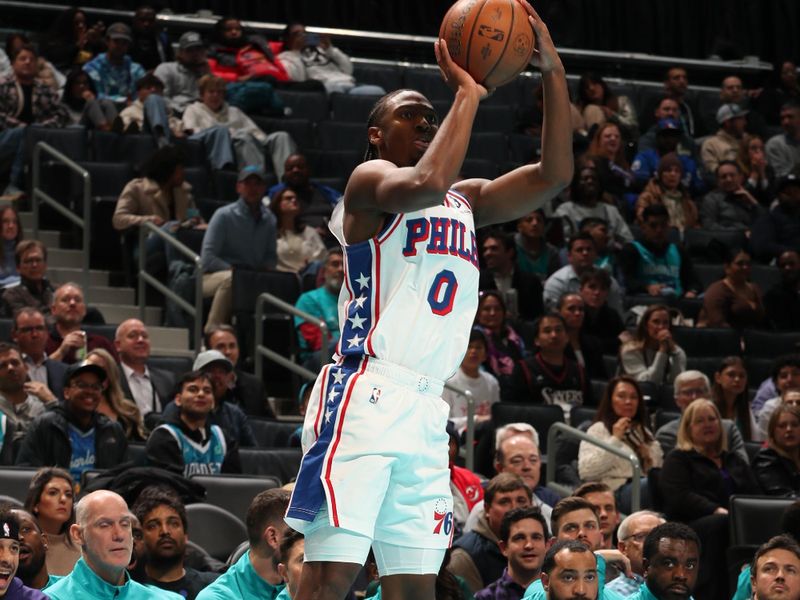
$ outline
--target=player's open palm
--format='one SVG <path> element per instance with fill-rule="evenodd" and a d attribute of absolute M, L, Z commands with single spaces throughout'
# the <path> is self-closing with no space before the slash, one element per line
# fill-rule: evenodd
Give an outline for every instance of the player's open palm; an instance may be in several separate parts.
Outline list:
<path fill-rule="evenodd" d="M 536 39 L 535 48 L 530 63 L 544 73 L 546 73 L 558 68 L 563 68 L 562 64 L 551 37 L 547 26 L 529 2 L 522 0 L 516 0 L 524 6 L 529 15 L 529 21 L 535 33 Z"/>
<path fill-rule="evenodd" d="M 465 70 L 455 63 L 449 53 L 445 40 L 441 39 L 434 43 L 434 49 L 436 57 L 443 79 L 454 92 L 460 88 L 473 89 L 477 91 L 479 99 L 487 97 L 489 93 L 485 87 L 475 81 L 473 77 Z"/>

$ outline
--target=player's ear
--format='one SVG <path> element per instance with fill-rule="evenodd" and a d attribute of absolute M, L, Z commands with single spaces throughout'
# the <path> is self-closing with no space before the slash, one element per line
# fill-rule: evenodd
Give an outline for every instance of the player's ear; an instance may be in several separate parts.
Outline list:
<path fill-rule="evenodd" d="M 381 129 L 377 126 L 373 126 L 368 128 L 368 140 L 370 144 L 375 146 L 379 145 L 382 140 L 383 135 Z"/>

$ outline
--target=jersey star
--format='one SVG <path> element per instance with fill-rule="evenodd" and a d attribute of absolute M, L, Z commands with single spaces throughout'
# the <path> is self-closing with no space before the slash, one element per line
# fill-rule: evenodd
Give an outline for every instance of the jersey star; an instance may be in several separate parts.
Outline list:
<path fill-rule="evenodd" d="M 363 329 L 363 324 L 366 319 L 360 316 L 356 313 L 354 317 L 348 318 L 352 325 L 352 329 Z"/>
<path fill-rule="evenodd" d="M 352 348 L 358 346 L 363 342 L 364 338 L 359 336 L 357 333 L 356 335 L 347 340 L 348 344 L 348 348 Z"/>
<path fill-rule="evenodd" d="M 332 404 L 333 403 L 334 403 L 336 398 L 340 393 L 341 392 L 335 389 L 333 389 L 329 392 L 328 397 L 328 402 Z"/>
<path fill-rule="evenodd" d="M 333 373 L 334 384 L 342 384 L 343 382 L 344 376 L 345 376 L 342 370 L 337 371 Z"/>
<path fill-rule="evenodd" d="M 367 299 L 366 296 L 362 295 L 355 299 L 355 301 L 357 309 L 361 309 Z"/>
<path fill-rule="evenodd" d="M 360 277 L 356 279 L 356 282 L 360 285 L 360 289 L 369 288 L 369 283 L 370 277 L 366 276 L 362 273 L 360 273 Z"/>
<path fill-rule="evenodd" d="M 330 420 L 333 413 L 330 409 L 327 409 L 325 412 L 325 421 L 326 425 Z"/>

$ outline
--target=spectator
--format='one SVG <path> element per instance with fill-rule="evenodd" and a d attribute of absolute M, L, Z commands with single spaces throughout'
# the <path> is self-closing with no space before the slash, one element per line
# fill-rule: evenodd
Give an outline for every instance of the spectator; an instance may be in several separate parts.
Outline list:
<path fill-rule="evenodd" d="M 777 259 L 777 266 L 780 270 L 782 280 L 769 289 L 764 296 L 764 303 L 766 314 L 771 324 L 773 329 L 780 331 L 800 331 L 800 280 L 800 252 L 793 250 L 788 250 L 781 253 Z"/>
<path fill-rule="evenodd" d="M 267 395 L 264 388 L 264 382 L 253 375 L 243 370 L 239 366 L 240 350 L 235 331 L 230 325 L 219 325 L 205 333 L 205 348 L 218 351 L 233 364 L 233 386 L 228 388 L 222 401 L 237 404 L 247 415 L 262 417 L 274 418 L 275 416 L 267 401 Z"/>
<path fill-rule="evenodd" d="M 542 598 L 549 600 L 556 600 L 560 598 L 586 598 L 592 600 L 602 597 L 602 583 L 603 579 L 600 575 L 599 561 L 583 544 L 573 541 L 559 541 L 548 549 L 543 565 L 541 581 L 542 587 Z"/>
<path fill-rule="evenodd" d="M 585 332 L 583 328 L 585 313 L 584 301 L 579 293 L 568 293 L 561 297 L 557 306 L 558 312 L 564 320 L 569 343 L 566 350 L 566 354 L 581 366 L 589 379 L 607 379 L 607 374 L 602 359 L 602 346 L 599 339 Z"/>
<path fill-rule="evenodd" d="M 582 367 L 566 355 L 566 348 L 569 342 L 563 317 L 555 313 L 542 316 L 534 322 L 534 342 L 538 350 L 533 356 L 527 357 L 515 367 L 510 393 L 503 400 L 536 404 L 548 404 L 560 406 L 563 410 L 565 421 L 569 422 L 571 408 L 589 403 L 591 397 L 587 378 Z"/>
<path fill-rule="evenodd" d="M 579 291 L 583 274 L 592 270 L 597 256 L 597 252 L 594 240 L 590 234 L 583 232 L 571 237 L 568 244 L 568 264 L 551 275 L 545 282 L 543 298 L 546 310 L 553 310 L 557 303 L 558 299 L 566 293 Z M 615 279 L 611 278 L 607 299 L 608 306 L 622 316 L 622 291 Z"/>
<path fill-rule="evenodd" d="M 64 89 L 62 101 L 68 112 L 70 125 L 78 125 L 103 131 L 109 131 L 115 127 L 119 130 L 121 122 L 117 122 L 118 112 L 116 106 L 112 100 L 98 98 L 96 89 L 92 80 L 87 73 L 77 66 L 68 73 Z"/>
<path fill-rule="evenodd" d="M 89 27 L 86 13 L 77 7 L 71 7 L 66 9 L 58 15 L 43 38 L 43 55 L 50 60 L 57 69 L 63 72 L 69 71 L 76 66 L 80 67 L 97 55 L 105 51 L 106 45 L 104 40 L 105 26 L 101 20 Z"/>
<path fill-rule="evenodd" d="M 739 105 L 730 103 L 721 105 L 716 114 L 716 120 L 720 127 L 716 134 L 707 138 L 701 146 L 701 157 L 705 170 L 710 173 L 716 172 L 718 167 L 725 161 L 735 161 L 738 156 L 739 147 L 745 133 L 746 123 L 746 117 L 749 111 L 741 108 Z"/>
<path fill-rule="evenodd" d="M 61 285 L 55 290 L 51 310 L 55 323 L 50 333 L 45 349 L 50 358 L 69 364 L 82 360 L 89 351 L 99 348 L 107 350 L 118 361 L 117 353 L 111 342 L 103 336 L 80 330 L 80 326 L 87 314 L 82 288 L 76 284 L 69 282 Z"/>
<path fill-rule="evenodd" d="M 492 479 L 487 486 L 484 494 L 485 518 L 480 520 L 474 529 L 460 538 L 455 542 L 449 567 L 450 572 L 457 576 L 463 577 L 471 590 L 480 590 L 501 577 L 507 562 L 500 550 L 499 544 L 500 526 L 505 515 L 514 508 L 525 508 L 531 506 L 531 489 L 518 477 L 510 474 L 502 473 Z"/>
<path fill-rule="evenodd" d="M 668 119 L 677 122 L 680 132 L 679 142 L 675 151 L 681 156 L 687 156 L 695 158 L 695 143 L 693 138 L 688 134 L 681 117 L 681 111 L 679 103 L 668 94 L 658 99 L 651 114 L 654 118 L 646 132 L 639 138 L 638 143 L 639 153 L 656 151 L 658 147 L 657 136 L 664 120 Z"/>
<path fill-rule="evenodd" d="M 38 240 L 23 240 L 17 245 L 14 256 L 17 270 L 20 276 L 20 281 L 18 285 L 7 288 L 3 293 L 2 298 L 5 317 L 12 317 L 18 310 L 29 307 L 38 309 L 45 317 L 51 316 L 51 309 L 55 290 L 45 276 L 47 269 L 47 247 Z"/>
<path fill-rule="evenodd" d="M 20 557 L 17 576 L 27 587 L 40 590 L 55 582 L 55 578 L 50 576 L 47 569 L 46 560 L 48 548 L 48 537 L 43 532 L 36 518 L 26 510 L 16 508 L 11 510 L 11 514 L 18 519 L 20 531 Z"/>
<path fill-rule="evenodd" d="M 771 376 L 761 383 L 751 403 L 751 408 L 760 422 L 761 414 L 771 400 L 773 406 L 781 402 L 780 396 L 792 388 L 800 388 L 800 354 L 787 354 L 777 358 L 772 366 Z"/>
<path fill-rule="evenodd" d="M 640 461 L 642 476 L 642 505 L 649 506 L 649 493 L 646 476 L 651 468 L 660 468 L 663 458 L 662 449 L 650 429 L 644 399 L 636 380 L 625 375 L 611 380 L 606 387 L 593 424 L 587 432 L 591 436 L 621 449 L 630 449 Z M 631 487 L 632 467 L 629 461 L 622 459 L 586 442 L 581 442 L 578 457 L 578 468 L 582 481 L 607 483 L 623 513 L 629 513 L 631 509 Z M 607 548 L 612 540 L 607 535 Z"/>
<path fill-rule="evenodd" d="M 302 567 L 304 563 L 304 535 L 293 530 L 290 530 L 282 541 L 277 559 L 277 569 L 286 586 L 279 594 L 275 600 L 291 600 L 297 597 L 297 591 L 302 574 Z"/>
<path fill-rule="evenodd" d="M 487 357 L 484 366 L 489 373 L 496 377 L 500 385 L 502 398 L 504 393 L 508 392 L 515 366 L 521 362 L 526 353 L 525 344 L 520 336 L 506 320 L 507 313 L 504 301 L 500 293 L 494 290 L 480 292 L 478 309 L 475 326 L 484 333 L 487 341 Z"/>
<path fill-rule="evenodd" d="M 63 404 L 52 407 L 33 422 L 23 441 L 16 463 L 21 466 L 57 466 L 68 469 L 74 479 L 79 481 L 84 471 L 109 468 L 123 462 L 127 449 L 127 442 L 122 426 L 97 412 L 107 377 L 105 371 L 97 365 L 84 361 L 70 366 L 65 377 Z"/>
<path fill-rule="evenodd" d="M 760 287 L 750 281 L 751 256 L 745 249 L 730 248 L 724 262 L 724 278 L 707 286 L 703 301 L 703 313 L 699 319 L 708 327 L 734 328 L 740 331 L 746 328 L 756 328 L 765 325 L 765 314 Z"/>
<path fill-rule="evenodd" d="M 520 600 L 529 585 L 541 576 L 541 569 L 549 537 L 549 532 L 546 520 L 536 508 L 531 507 L 511 510 L 504 516 L 500 527 L 499 546 L 502 554 L 508 561 L 501 577 L 475 593 L 476 600 Z"/>
<path fill-rule="evenodd" d="M 609 233 L 607 220 L 596 217 L 587 217 L 580 222 L 579 227 L 579 233 L 588 233 L 594 241 L 597 254 L 597 257 L 594 263 L 594 267 L 608 271 L 610 273 L 614 273 L 618 270 L 617 259 L 618 252 L 620 248 L 619 243 L 613 242 Z M 561 254 L 566 263 L 567 250 L 562 248 Z"/>
<path fill-rule="evenodd" d="M 484 333 L 477 329 L 473 329 L 470 334 L 467 350 L 458 370 L 447 382 L 460 389 L 469 391 L 472 395 L 474 406 L 475 423 L 479 428 L 491 420 L 491 405 L 500 401 L 500 391 L 499 384 L 494 376 L 480 369 L 481 364 L 487 359 L 487 342 Z M 449 419 L 454 425 L 459 435 L 463 434 L 467 426 L 468 403 L 467 398 L 448 389 L 443 389 L 442 398 L 450 407 Z"/>
<path fill-rule="evenodd" d="M 184 128 L 198 134 L 217 126 L 225 126 L 229 132 L 240 169 L 249 165 L 256 165 L 262 168 L 265 164 L 264 153 L 269 155 L 275 173 L 279 180 L 282 176 L 286 159 L 297 150 L 295 143 L 289 134 L 284 131 L 278 131 L 267 134 L 263 131 L 243 112 L 239 108 L 229 105 L 225 100 L 225 80 L 215 75 L 207 74 L 200 78 L 198 85 L 201 100 L 188 105 L 182 117 Z M 215 159 L 211 161 L 220 164 L 222 159 Z"/>
<path fill-rule="evenodd" d="M 276 217 L 277 225 L 277 270 L 287 272 L 293 272 L 301 275 L 308 272 L 314 273 L 325 253 L 325 245 L 316 229 L 305 224 L 302 218 L 302 210 L 297 195 L 293 190 L 287 188 L 278 192 L 271 198 L 270 207 Z"/>
<path fill-rule="evenodd" d="M 561 266 L 558 249 L 545 240 L 545 217 L 543 209 L 538 209 L 517 219 L 517 232 L 513 235 L 516 246 L 516 268 L 523 272 L 534 274 L 543 282 Z"/>
<path fill-rule="evenodd" d="M 19 193 L 23 182 L 23 171 L 25 155 L 22 150 L 26 126 L 34 124 L 51 127 L 64 127 L 68 121 L 68 113 L 64 105 L 60 103 L 57 92 L 36 79 L 38 54 L 32 45 L 26 44 L 17 49 L 11 57 L 12 72 L 0 79 L 0 160 L 8 160 L 11 164 L 8 186 L 5 191 L 5 195 Z"/>
<path fill-rule="evenodd" d="M 750 409 L 749 398 L 747 384 L 748 379 L 743 360 L 737 356 L 730 356 L 723 359 L 714 374 L 714 384 L 712 390 L 712 399 L 723 418 L 732 420 L 736 425 L 746 441 L 764 441 L 765 437 L 760 434 L 753 414 Z"/>
<path fill-rule="evenodd" d="M 147 363 L 151 355 L 150 335 L 147 327 L 139 319 L 128 319 L 119 325 L 116 330 L 114 344 L 119 356 L 119 362 L 122 372 L 119 384 L 124 398 L 133 400 L 140 418 L 152 413 L 161 413 L 166 404 L 171 400 L 175 382 L 175 377 L 171 372 L 161 369 L 149 367 Z"/>
<path fill-rule="evenodd" d="M 74 497 L 75 485 L 71 476 L 66 470 L 56 467 L 46 467 L 37 471 L 31 480 L 23 507 L 35 516 L 38 524 L 47 538 L 46 566 L 49 574 L 57 577 L 69 574 L 80 557 L 80 550 L 73 542 L 69 535 L 70 526 L 75 522 Z"/>
<path fill-rule="evenodd" d="M 47 387 L 58 400 L 63 394 L 63 379 L 68 366 L 63 363 L 49 358 L 45 352 L 45 347 L 48 337 L 44 316 L 40 311 L 34 308 L 22 308 L 16 312 L 12 322 L 11 338 L 13 342 L 17 344 L 21 352 L 30 382 L 37 382 Z"/>
<path fill-rule="evenodd" d="M 248 509 L 245 521 L 248 535 L 249 549 L 222 575 L 197 596 L 197 600 L 223 600 L 229 598 L 275 598 L 280 589 L 281 577 L 276 568 L 275 560 L 283 541 L 289 534 L 290 529 L 284 522 L 283 517 L 289 503 L 289 492 L 282 489 L 271 489 L 259 493 L 253 500 Z"/>
<path fill-rule="evenodd" d="M 578 232 L 580 223 L 585 219 L 591 217 L 597 217 L 605 220 L 616 244 L 620 244 L 634 240 L 631 232 L 613 201 L 605 192 L 605 188 L 600 181 L 597 168 L 585 163 L 580 169 L 576 169 L 570 191 L 570 200 L 559 206 L 554 216 L 563 218 L 565 227 L 565 237 L 571 238 Z"/>
<path fill-rule="evenodd" d="M 126 133 L 152 132 L 158 147 L 168 145 L 170 136 L 178 139 L 186 137 L 182 121 L 173 115 L 163 97 L 164 89 L 164 83 L 156 76 L 151 71 L 135 82 L 136 99 L 121 111 L 119 115 Z"/>
<path fill-rule="evenodd" d="M 693 196 L 703 191 L 704 186 L 701 174 L 693 157 L 687 153 L 679 153 L 683 133 L 676 118 L 664 118 L 657 121 L 654 139 L 654 147 L 645 149 L 641 148 L 634 158 L 631 169 L 636 179 L 637 186 L 645 186 L 652 177 L 656 175 L 661 179 L 660 160 L 669 155 L 675 155 L 680 171 L 675 188 L 680 183 L 684 192 L 692 191 Z M 670 183 L 675 179 L 674 175 L 669 179 Z M 674 169 L 673 161 L 669 163 Z M 674 102 L 669 99 L 665 102 Z"/>
<path fill-rule="evenodd" d="M 726 160 L 720 163 L 716 170 L 716 188 L 711 191 L 703 198 L 700 208 L 700 217 L 703 228 L 711 230 L 748 231 L 763 213 L 763 209 L 758 202 L 743 186 L 744 177 L 738 163 Z"/>
<path fill-rule="evenodd" d="M 800 101 L 800 86 L 797 75 L 797 66 L 793 60 L 779 60 L 774 63 L 770 80 L 758 98 L 758 105 L 760 112 L 764 115 L 771 126 L 776 126 L 780 125 L 779 115 L 781 107 L 789 101 L 793 100 Z"/>
<path fill-rule="evenodd" d="M 13 206 L 5 206 L 0 211 L 0 287 L 5 288 L 20 284 L 20 277 L 16 267 L 15 252 L 17 245 L 23 238 L 18 212 Z"/>
<path fill-rule="evenodd" d="M 239 198 L 236 202 L 217 210 L 212 217 L 202 245 L 201 266 L 203 273 L 203 297 L 214 297 L 206 325 L 206 331 L 216 325 L 230 322 L 232 296 L 231 295 L 232 269 L 234 265 L 254 269 L 274 269 L 277 263 L 276 244 L 276 218 L 261 202 L 266 190 L 266 176 L 258 166 L 247 166 L 239 172 L 237 187 Z"/>
<path fill-rule="evenodd" d="M 225 434 L 219 426 L 210 423 L 209 416 L 214 406 L 214 396 L 210 377 L 199 371 L 192 371 L 182 376 L 178 383 L 178 390 L 173 401 L 179 410 L 177 417 L 165 417 L 165 423 L 155 428 L 147 440 L 146 452 L 148 464 L 182 474 L 186 478 L 196 474 L 208 475 L 222 473 L 241 472 L 236 440 Z"/>
<path fill-rule="evenodd" d="M 775 171 L 772 166 L 768 163 L 765 151 L 765 143 L 759 135 L 746 135 L 741 142 L 737 161 L 745 178 L 744 188 L 749 192 L 764 206 L 768 206 L 774 198 L 776 178 Z"/>
<path fill-rule="evenodd" d="M 642 225 L 644 221 L 644 212 L 648 206 L 661 205 L 667 209 L 669 226 L 677 229 L 682 232 L 687 229 L 699 227 L 698 209 L 683 182 L 685 169 L 683 162 L 676 153 L 667 153 L 660 158 L 655 175 L 647 184 L 637 199 L 635 209 L 637 222 Z"/>
<path fill-rule="evenodd" d="M 338 309 L 338 297 L 344 280 L 344 269 L 343 252 L 341 248 L 332 248 L 328 252 L 321 270 L 323 283 L 315 289 L 302 293 L 295 304 L 297 308 L 312 315 L 326 323 L 330 339 L 327 347 L 323 348 L 325 341 L 322 336 L 322 330 L 318 325 L 295 317 L 294 322 L 301 351 L 300 359 L 311 371 L 318 371 L 322 363 L 323 355 L 325 359 L 334 352 L 340 336 Z"/>
<path fill-rule="evenodd" d="M 144 546 L 147 559 L 145 563 L 146 584 L 178 594 L 187 600 L 194 600 L 199 592 L 215 580 L 219 575 L 212 572 L 202 572 L 185 565 L 188 536 L 188 524 L 185 507 L 178 496 L 155 487 L 146 488 L 140 493 L 132 509 L 142 528 Z"/>
<path fill-rule="evenodd" d="M 458 539 L 463 533 L 465 524 L 475 506 L 483 501 L 483 494 L 482 479 L 475 473 L 468 469 L 456 464 L 460 457 L 460 437 L 452 421 L 447 420 L 446 431 L 448 435 L 448 467 L 450 471 L 449 485 L 453 500 L 453 512 L 452 535 L 454 539 Z"/>
<path fill-rule="evenodd" d="M 643 542 L 642 560 L 646 575 L 645 582 L 635 595 L 628 597 L 632 600 L 654 599 L 659 600 L 689 600 L 698 582 L 698 571 L 702 571 L 700 538 L 692 529 L 679 523 L 664 523 L 652 529 Z M 711 577 L 719 577 L 720 572 L 713 572 Z"/>
<path fill-rule="evenodd" d="M 630 164 L 626 157 L 619 126 L 613 123 L 607 122 L 597 127 L 587 150 L 586 155 L 597 167 L 601 188 L 611 194 L 619 201 L 634 183 L 634 176 L 630 169 Z"/>
<path fill-rule="evenodd" d="M 282 34 L 283 50 L 278 56 L 278 60 L 282 62 L 291 81 L 299 82 L 314 80 L 321 82 L 328 94 L 339 93 L 382 96 L 387 92 L 379 85 L 358 84 L 353 76 L 353 67 L 349 57 L 332 43 L 329 35 L 308 33 L 303 24 L 295 22 L 287 25 Z"/>
<path fill-rule="evenodd" d="M 583 273 L 580 279 L 579 293 L 584 301 L 585 312 L 582 330 L 586 333 L 595 337 L 601 341 L 603 354 L 617 354 L 620 343 L 620 336 L 625 330 L 624 324 L 618 312 L 610 308 L 607 302 L 612 279 L 608 272 L 602 269 L 592 268 Z"/>
<path fill-rule="evenodd" d="M 0 580 L 0 597 L 9 600 L 23 599 L 28 600 L 44 600 L 48 599 L 41 591 L 27 587 L 22 582 L 20 578 L 15 577 L 18 570 L 21 546 L 20 526 L 19 519 L 5 506 L 0 509 L 0 553 L 3 574 Z"/>
<path fill-rule="evenodd" d="M 727 597 L 725 579 L 717 575 L 724 570 L 728 528 L 728 505 L 732 494 L 759 494 L 760 488 L 747 463 L 735 453 L 728 451 L 726 438 L 723 433 L 720 415 L 712 401 L 698 398 L 688 406 L 681 417 L 677 447 L 666 456 L 660 477 L 660 487 L 668 519 L 686 522 L 706 541 L 699 579 L 703 597 L 718 598 Z"/>
<path fill-rule="evenodd" d="M 334 207 L 342 196 L 341 192 L 312 179 L 310 170 L 306 157 L 299 153 L 293 153 L 285 160 L 282 181 L 268 189 L 267 195 L 273 199 L 278 192 L 288 187 L 296 193 L 302 209 L 303 220 L 306 224 L 316 228 L 319 234 L 325 239 L 328 246 L 340 247 L 338 243 L 331 244 L 331 235 L 328 229 L 328 223 Z"/>
<path fill-rule="evenodd" d="M 128 52 L 131 47 L 132 35 L 130 27 L 123 23 L 117 22 L 109 26 L 104 33 L 108 52 L 98 55 L 82 66 L 84 70 L 88 73 L 92 80 L 97 91 L 97 98 L 112 100 L 118 106 L 123 106 L 132 101 L 135 93 L 135 83 L 145 75 L 145 69 L 138 63 L 133 61 Z"/>
<path fill-rule="evenodd" d="M 43 414 L 48 407 L 56 405 L 57 399 L 45 384 L 28 381 L 27 369 L 18 346 L 4 342 L 0 342 L 0 413 L 5 415 L 7 424 L 13 426 L 13 436 L 11 440 L 14 446 L 18 447 L 20 442 L 31 428 L 36 418 Z"/>
<path fill-rule="evenodd" d="M 797 574 L 800 569 L 800 549 L 795 538 L 790 535 L 784 534 L 772 538 L 757 549 L 752 564 L 752 571 L 750 575 L 751 588 L 753 592 L 752 597 L 757 600 L 764 600 L 779 595 L 792 600 L 800 599 L 800 579 Z"/>
<path fill-rule="evenodd" d="M 762 262 L 770 262 L 786 251 L 800 251 L 800 173 L 790 173 L 777 182 L 777 204 L 755 222 L 751 236 L 754 253 Z"/>
<path fill-rule="evenodd" d="M 289 81 L 289 77 L 282 63 L 275 56 L 266 40 L 259 35 L 246 35 L 239 19 L 231 16 L 226 16 L 216 22 L 213 33 L 214 40 L 209 49 L 209 64 L 214 75 L 228 82 L 248 81 L 252 80 L 265 81 L 272 83 Z"/>
<path fill-rule="evenodd" d="M 510 313 L 513 318 L 532 320 L 541 315 L 543 311 L 542 297 L 543 289 L 539 278 L 516 268 L 516 246 L 511 236 L 499 230 L 492 230 L 485 235 L 482 245 L 482 255 L 484 267 L 481 271 L 479 286 L 481 290 L 498 290 L 504 296 L 507 307 L 511 307 Z M 514 290 L 513 296 L 510 290 Z"/>
<path fill-rule="evenodd" d="M 677 102 L 679 111 L 678 117 L 681 122 L 682 128 L 689 137 L 699 137 L 706 133 L 703 129 L 696 95 L 692 94 L 689 90 L 689 82 L 686 69 L 680 66 L 671 66 L 666 70 L 663 84 L 665 93 Z"/>
<path fill-rule="evenodd" d="M 119 368 L 111 355 L 103 349 L 95 349 L 88 353 L 86 362 L 99 366 L 106 372 L 108 379 L 97 412 L 104 415 L 112 421 L 118 422 L 122 426 L 129 441 L 138 442 L 144 442 L 147 438 L 147 431 L 144 425 L 141 413 L 135 403 L 124 395 L 120 382 L 120 375 Z"/>
<path fill-rule="evenodd" d="M 771 137 L 767 142 L 765 148 L 768 162 L 774 169 L 777 177 L 782 177 L 793 171 L 800 163 L 800 103 L 796 100 L 792 100 L 782 106 L 780 112 L 780 123 L 783 133 Z"/>
<path fill-rule="evenodd" d="M 179 48 L 174 61 L 163 61 L 155 68 L 154 75 L 164 83 L 164 95 L 168 100 L 171 108 L 182 115 L 188 105 L 199 99 L 198 81 L 203 76 L 209 73 L 210 69 L 207 58 L 207 50 L 201 35 L 195 31 L 189 31 L 182 34 L 178 44 Z"/>
<path fill-rule="evenodd" d="M 679 373 L 686 369 L 687 354 L 673 340 L 671 332 L 671 319 L 668 307 L 661 305 L 650 305 L 641 316 L 632 341 L 625 343 L 620 350 L 620 365 L 622 373 L 628 375 L 637 381 L 647 381 L 659 384 L 671 384 Z"/>
<path fill-rule="evenodd" d="M 233 363 L 223 354 L 217 350 L 208 350 L 198 354 L 193 365 L 193 371 L 201 371 L 208 376 L 212 384 L 213 400 L 213 408 L 208 421 L 214 425 L 218 425 L 228 437 L 234 439 L 239 447 L 249 447 L 256 446 L 256 440 L 245 413 L 236 403 L 236 399 L 231 393 L 231 389 L 235 387 L 234 382 L 236 376 L 233 367 Z M 165 408 L 163 415 L 163 420 L 167 421 L 179 419 L 179 408 L 174 402 L 170 402 Z"/>
<path fill-rule="evenodd" d="M 631 565 L 631 578 L 622 573 L 607 584 L 606 589 L 623 597 L 628 597 L 638 592 L 641 585 L 645 583 L 644 576 L 646 571 L 643 559 L 643 549 L 645 540 L 650 532 L 667 521 L 658 513 L 646 510 L 632 513 L 622 520 L 617 531 L 618 535 L 617 547 L 621 553 L 627 557 Z"/>
<path fill-rule="evenodd" d="M 741 78 L 735 75 L 728 75 L 722 80 L 719 95 L 721 105 L 729 104 L 734 105 L 747 112 L 745 130 L 753 134 L 763 135 L 767 127 L 766 121 L 759 111 L 754 109 L 751 100 L 753 96 L 758 94 L 759 90 L 746 90 Z M 704 122 L 707 130 L 712 132 L 715 128 L 715 111 L 710 114 L 704 115 Z"/>
<path fill-rule="evenodd" d="M 59 95 L 65 83 L 65 78 L 63 74 L 57 71 L 53 65 L 46 59 L 42 56 L 38 55 L 36 61 L 36 72 L 35 79 L 53 90 Z M 5 39 L 5 51 L 8 56 L 14 56 L 18 50 L 27 45 L 32 44 L 27 35 L 20 33 L 12 33 Z"/>
<path fill-rule="evenodd" d="M 159 64 L 173 60 L 173 50 L 167 34 L 159 27 L 155 9 L 147 5 L 140 5 L 135 9 L 132 24 L 131 58 L 138 63 L 147 71 L 153 71 Z"/>
<path fill-rule="evenodd" d="M 602 536 L 602 543 L 600 547 L 604 549 L 613 549 L 613 540 L 620 521 L 620 516 L 614 494 L 609 486 L 601 482 L 588 482 L 580 486 L 573 492 L 573 496 L 585 499 L 595 507 Z"/>
<path fill-rule="evenodd" d="M 800 388 L 791 386 L 785 381 L 780 384 L 781 389 L 778 396 L 767 400 L 762 406 L 757 419 L 757 429 L 759 436 L 763 439 L 767 439 L 768 431 L 768 424 L 773 413 L 782 405 L 800 406 Z M 784 368 L 784 371 L 790 369 Z"/>
<path fill-rule="evenodd" d="M 664 204 L 653 204 L 642 210 L 642 235 L 640 240 L 636 240 L 626 245 L 622 250 L 619 261 L 626 283 L 627 294 L 646 294 L 653 297 L 694 298 L 702 291 L 702 286 L 697 279 L 692 262 L 687 253 L 669 239 L 670 212 Z"/>
<path fill-rule="evenodd" d="M 773 496 L 796 497 L 800 494 L 800 409 L 797 405 L 785 403 L 779 406 L 772 412 L 768 420 L 767 433 L 767 445 L 759 450 L 753 460 L 753 471 L 764 493 Z M 794 391 L 795 399 L 800 399 L 800 394 Z"/>
<path fill-rule="evenodd" d="M 615 123 L 618 127 L 627 141 L 635 141 L 638 137 L 638 123 L 636 113 L 632 103 L 627 96 L 618 96 L 612 92 L 607 84 L 599 74 L 588 72 L 582 75 L 578 84 L 578 106 L 581 110 L 587 129 L 609 122 Z"/>
<path fill-rule="evenodd" d="M 131 559 L 133 546 L 131 513 L 123 498 L 112 491 L 98 490 L 80 499 L 76 511 L 76 523 L 69 529 L 73 542 L 81 548 L 81 558 L 71 573 L 48 588 L 47 595 L 54 600 L 70 600 L 87 596 L 99 598 L 106 596 L 134 599 L 143 598 L 158 600 L 168 600 L 175 596 L 156 587 L 145 586 L 131 579 L 126 570 Z"/>

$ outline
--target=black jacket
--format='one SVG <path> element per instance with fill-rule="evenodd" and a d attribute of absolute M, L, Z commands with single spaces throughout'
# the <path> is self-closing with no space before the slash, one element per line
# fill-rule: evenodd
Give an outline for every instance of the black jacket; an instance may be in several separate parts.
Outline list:
<path fill-rule="evenodd" d="M 212 424 L 219 425 L 231 439 L 235 440 L 239 447 L 254 447 L 258 445 L 247 417 L 240 407 L 223 399 L 221 402 L 217 402 L 216 408 L 211 412 L 209 420 Z M 161 422 L 172 422 L 179 417 L 179 409 L 173 400 L 164 409 Z"/>
<path fill-rule="evenodd" d="M 252 374 L 243 371 L 235 368 L 236 384 L 226 397 L 226 401 L 230 401 L 236 404 L 249 416 L 256 416 L 270 418 L 276 418 L 266 399 L 266 395 L 264 383 Z"/>
<path fill-rule="evenodd" d="M 153 412 L 162 412 L 173 399 L 173 395 L 175 384 L 175 377 L 173 373 L 169 371 L 148 366 L 149 373 L 152 384 L 161 403 L 161 411 L 157 406 L 153 406 Z M 133 400 L 133 396 L 128 382 L 120 362 L 120 384 L 125 397 Z"/>
<path fill-rule="evenodd" d="M 765 494 L 774 496 L 797 497 L 800 493 L 800 471 L 791 460 L 778 454 L 773 448 L 762 448 L 753 459 L 752 469 Z"/>
<path fill-rule="evenodd" d="M 665 512 L 669 520 L 692 521 L 711 514 L 719 507 L 728 508 L 730 495 L 734 494 L 761 494 L 760 487 L 748 464 L 735 453 L 722 452 L 722 465 L 730 475 L 732 486 L 730 491 L 726 489 L 725 482 L 718 467 L 713 461 L 694 450 L 687 451 L 674 449 L 666 457 L 661 471 L 659 485 L 665 506 Z"/>
<path fill-rule="evenodd" d="M 172 471 L 183 475 L 184 467 L 184 460 L 180 445 L 172 434 L 164 428 L 156 428 L 150 435 L 147 441 L 146 448 L 147 465 Z M 226 452 L 221 468 L 223 473 L 242 473 L 237 442 L 231 437 L 229 433 L 223 430 L 223 434 L 225 438 Z M 203 430 L 192 430 L 177 416 L 164 422 L 178 427 L 185 437 L 200 445 L 211 437 L 211 423 L 207 421 Z"/>
<path fill-rule="evenodd" d="M 68 429 L 68 420 L 66 410 L 60 405 L 55 405 L 35 419 L 23 440 L 16 462 L 17 466 L 56 466 L 68 469 L 72 454 L 71 444 Z M 117 466 L 125 460 L 128 445 L 124 430 L 121 425 L 109 419 L 104 415 L 95 412 L 93 420 L 95 431 L 95 469 L 105 469 Z"/>
<path fill-rule="evenodd" d="M 543 298 L 543 285 L 537 276 L 514 268 L 512 276 L 511 287 L 517 291 L 519 317 L 526 320 L 533 320 L 542 315 L 544 311 Z M 480 275 L 479 284 L 479 290 L 493 290 L 497 289 L 492 273 L 486 270 L 482 270 Z"/>
<path fill-rule="evenodd" d="M 67 364 L 47 358 L 44 362 L 47 374 L 47 385 L 59 401 L 63 400 L 64 377 L 68 368 Z"/>

